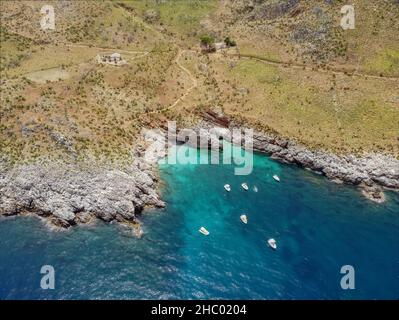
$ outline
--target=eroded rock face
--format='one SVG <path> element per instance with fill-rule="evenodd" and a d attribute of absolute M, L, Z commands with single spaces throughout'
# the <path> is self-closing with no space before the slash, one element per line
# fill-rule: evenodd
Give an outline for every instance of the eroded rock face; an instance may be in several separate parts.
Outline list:
<path fill-rule="evenodd" d="M 152 172 L 151 167 L 136 163 L 129 167 L 121 169 L 100 167 L 82 167 L 75 165 L 46 165 L 40 164 L 22 165 L 10 168 L 0 164 L 0 214 L 11 215 L 27 212 L 35 213 L 40 216 L 46 217 L 49 222 L 59 227 L 68 227 L 75 224 L 89 222 L 94 218 L 98 218 L 108 222 L 114 220 L 121 222 L 135 222 L 137 214 L 146 206 L 164 207 L 164 203 L 160 200 L 157 190 L 157 179 Z"/>

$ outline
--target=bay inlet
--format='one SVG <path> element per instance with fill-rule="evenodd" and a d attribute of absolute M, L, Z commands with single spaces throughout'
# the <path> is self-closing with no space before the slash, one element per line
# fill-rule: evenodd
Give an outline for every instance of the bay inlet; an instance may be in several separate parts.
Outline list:
<path fill-rule="evenodd" d="M 366 200 L 357 188 L 333 183 L 323 177 L 297 167 L 279 163 L 263 155 L 254 154 L 254 169 L 249 176 L 235 176 L 233 165 L 163 164 L 159 167 L 162 180 L 162 194 L 167 208 L 146 210 L 141 217 L 144 234 L 140 239 L 133 237 L 121 226 L 99 222 L 91 226 L 78 226 L 63 232 L 50 232 L 38 219 L 30 217 L 0 218 L 0 299 L 246 299 L 399 299 L 399 197 L 397 193 L 387 191 L 387 201 L 379 204 Z M 40 270 L 43 265 L 52 265 L 55 271 L 55 290 L 40 289 Z M 343 290 L 340 285 L 342 276 L 340 272 L 342 265 L 352 265 L 355 271 L 356 285 L 355 290 Z M 269 238 L 275 238 L 279 247 L 276 251 L 270 249 L 266 243 Z M 207 238 L 197 231 L 202 225 L 211 233 Z M 247 215 L 249 224 L 243 224 L 239 217 L 243 214 Z M 277 184 L 272 175 L 278 175 L 282 181 Z M 240 185 L 245 182 L 250 190 L 244 191 Z M 225 183 L 232 187 L 229 193 L 224 188 Z"/>

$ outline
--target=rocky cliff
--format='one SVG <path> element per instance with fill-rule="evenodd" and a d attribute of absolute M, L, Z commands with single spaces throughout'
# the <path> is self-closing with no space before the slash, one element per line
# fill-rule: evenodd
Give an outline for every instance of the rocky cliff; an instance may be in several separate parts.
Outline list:
<path fill-rule="evenodd" d="M 100 166 L 54 164 L 50 165 L 39 164 L 21 165 L 10 168 L 4 163 L 0 164 L 0 214 L 9 216 L 18 214 L 33 213 L 45 218 L 52 226 L 67 228 L 72 225 L 89 222 L 94 218 L 98 218 L 104 221 L 109 222 L 114 220 L 131 225 L 137 224 L 137 214 L 141 212 L 144 207 L 149 206 L 163 207 L 164 203 L 160 199 L 157 192 L 157 177 L 153 174 L 152 167 L 140 161 L 136 161 L 128 167 L 115 168 Z"/>

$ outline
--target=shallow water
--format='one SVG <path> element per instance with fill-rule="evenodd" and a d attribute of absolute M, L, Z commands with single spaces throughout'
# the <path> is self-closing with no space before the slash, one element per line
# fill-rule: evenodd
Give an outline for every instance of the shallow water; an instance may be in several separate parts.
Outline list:
<path fill-rule="evenodd" d="M 383 204 L 376 204 L 365 199 L 356 188 L 332 183 L 320 176 L 294 166 L 282 165 L 262 155 L 254 155 L 254 172 L 248 176 L 234 176 L 233 165 L 160 165 L 163 181 L 163 196 L 167 203 L 167 209 L 147 211 L 142 217 L 144 237 L 140 239 L 131 238 L 121 226 L 99 222 L 94 226 L 79 226 L 65 232 L 49 232 L 37 218 L 2 218 L 0 223 L 0 299 L 41 299 L 45 298 L 80 299 L 178 299 L 182 298 L 193 299 L 217 298 L 234 299 L 362 299 L 399 299 L 399 195 L 387 192 L 388 201 Z M 41 265 L 51 265 L 55 268 L 56 282 L 54 291 L 40 289 Z M 342 290 L 340 286 L 340 270 L 342 265 L 352 265 L 355 269 L 355 290 Z M 274 251 L 267 247 L 267 238 L 276 238 L 278 250 Z M 211 232 L 207 238 L 197 230 L 203 225 Z M 249 221 L 245 226 L 238 217 L 245 212 Z M 246 192 L 239 186 L 243 182 L 249 183 L 250 191 Z M 226 182 L 233 187 L 229 194 L 222 188 Z M 279 184 L 272 179 L 273 174 L 278 174 L 282 180 Z M 257 185 L 257 194 L 252 188 Z"/>

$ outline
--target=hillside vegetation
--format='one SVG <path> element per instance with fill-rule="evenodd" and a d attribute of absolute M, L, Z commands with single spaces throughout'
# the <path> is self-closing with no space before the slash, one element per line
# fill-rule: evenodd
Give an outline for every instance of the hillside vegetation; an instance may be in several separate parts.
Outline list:
<path fill-rule="evenodd" d="M 299 141 L 310 148 L 330 150 L 339 154 L 379 152 L 399 156 L 399 2 L 395 0 L 354 0 L 356 26 L 354 30 L 343 30 L 340 26 L 340 8 L 347 2 L 336 0 L 315 1 L 285 0 L 196 0 L 178 1 L 158 0 L 136 1 L 1 1 L 0 54 L 0 153 L 15 161 L 30 161 L 40 158 L 58 159 L 75 161 L 93 158 L 108 160 L 129 158 L 132 148 L 141 138 L 141 129 L 165 126 L 166 120 L 177 120 L 180 125 L 195 125 L 206 110 L 218 108 L 237 122 Z M 219 43 L 228 36 L 237 46 L 213 52 L 204 52 L 199 39 L 205 35 Z M 40 25 L 42 5 L 53 5 L 55 12 L 55 30 L 41 30 Z M 98 63 L 95 57 L 119 52 L 127 63 L 120 66 Z"/>

